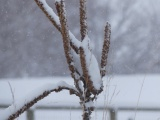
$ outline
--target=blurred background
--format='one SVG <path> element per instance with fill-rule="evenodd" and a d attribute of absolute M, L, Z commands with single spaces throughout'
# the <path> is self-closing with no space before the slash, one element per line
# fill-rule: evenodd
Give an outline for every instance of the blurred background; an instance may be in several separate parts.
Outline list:
<path fill-rule="evenodd" d="M 89 37 L 91 38 L 94 52 L 98 60 L 100 61 L 101 50 L 102 46 L 105 22 L 108 21 L 111 23 L 112 29 L 111 46 L 109 58 L 108 69 L 108 74 L 133 74 L 160 73 L 160 20 L 159 9 L 160 0 L 125 0 L 121 1 L 117 0 L 88 0 L 88 6 L 87 11 L 88 15 Z M 1 0 L 0 3 L 0 78 L 34 77 L 59 76 L 67 76 L 69 73 L 63 52 L 62 39 L 59 33 L 38 7 L 33 0 Z M 74 33 L 77 38 L 80 38 L 79 27 L 79 21 L 78 2 L 75 0 L 66 0 L 68 22 L 70 30 Z M 50 6 L 54 8 L 53 0 L 47 0 Z"/>
<path fill-rule="evenodd" d="M 97 113 L 96 109 L 92 118 L 100 120 L 109 120 L 109 114 L 111 120 L 116 120 L 111 118 L 111 114 L 107 112 L 109 107 L 113 108 L 109 111 L 122 120 L 150 120 L 160 120 L 160 74 L 160 48 L 160 6 L 160 0 L 87 0 L 87 11 L 88 17 L 89 37 L 91 38 L 92 42 L 93 51 L 99 63 L 100 63 L 101 52 L 104 35 L 104 26 L 107 20 L 110 23 L 112 28 L 111 43 L 108 62 L 107 71 L 108 76 L 104 80 L 104 92 L 99 96 L 98 101 L 94 103 L 97 108 L 102 108 L 104 109 Z M 72 85 L 75 83 L 68 76 L 70 75 L 63 50 L 62 42 L 62 38 L 59 32 L 55 28 L 33 0 L 0 0 L 0 109 L 8 107 L 8 106 L 21 98 L 29 97 L 26 95 L 30 90 L 34 91 L 35 87 L 41 86 L 47 83 L 56 83 L 61 80 L 63 80 Z M 72 110 L 76 105 L 79 106 L 79 103 L 76 97 L 68 95 L 68 92 L 64 91 L 61 94 L 51 95 L 37 104 L 50 107 L 53 106 L 55 114 L 50 113 L 49 111 L 43 110 L 41 111 L 35 108 L 30 110 L 34 113 L 35 118 L 48 120 L 57 118 L 58 120 L 63 119 L 81 119 L 81 111 Z M 66 0 L 66 4 L 68 23 L 69 28 L 79 40 L 80 39 L 79 24 L 79 5 L 78 0 Z M 59 114 L 59 111 L 54 107 L 60 105 L 63 107 L 68 104 L 68 108 L 63 111 L 63 115 Z M 34 115 L 28 115 L 28 112 L 20 116 L 19 120 L 26 120 L 26 119 L 26 115 L 32 118 L 27 120 L 33 120 Z M 47 3 L 56 11 L 54 8 L 54 0 L 47 0 Z M 124 107 L 127 111 L 119 111 L 119 107 Z M 139 113 L 138 109 L 145 109 Z"/>

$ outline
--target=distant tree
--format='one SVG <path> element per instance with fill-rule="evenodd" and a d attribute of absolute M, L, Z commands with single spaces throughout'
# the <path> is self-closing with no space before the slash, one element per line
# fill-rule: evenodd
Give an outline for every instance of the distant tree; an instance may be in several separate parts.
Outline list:
<path fill-rule="evenodd" d="M 160 73 L 160 54 L 156 54 L 160 49 L 160 41 L 159 43 L 160 35 L 160 23 L 159 8 L 160 1 L 158 0 L 150 1 L 152 0 L 125 0 L 121 1 L 117 0 L 88 0 L 87 13 L 88 13 L 87 17 L 89 20 L 88 26 L 89 30 L 88 32 L 89 36 L 92 40 L 93 51 L 99 62 L 100 62 L 101 48 L 103 43 L 101 40 L 103 31 L 102 27 L 104 26 L 105 19 L 111 21 L 112 29 L 112 43 L 110 47 L 110 52 L 107 69 L 110 74 L 121 74 Z M 62 53 L 63 49 L 62 42 L 58 33 L 48 20 L 47 18 L 43 17 L 42 12 L 38 9 L 36 9 L 36 5 L 32 0 L 27 1 L 15 0 L 1 0 L 0 3 L 0 50 L 0 78 L 32 77 L 59 76 L 65 75 L 69 75 L 69 73 L 65 59 L 64 53 Z M 80 38 L 79 30 L 79 26 L 80 25 L 76 24 L 79 20 L 78 16 L 76 17 L 78 13 L 78 2 L 75 0 L 66 0 L 66 6 L 68 18 L 68 26 L 70 26 L 70 29 L 79 40 Z M 52 1 L 48 0 L 48 4 L 55 10 L 52 5 Z"/>
<path fill-rule="evenodd" d="M 93 53 L 90 41 L 90 39 L 88 36 L 87 15 L 86 12 L 86 0 L 79 0 L 80 5 L 79 9 L 80 13 L 80 30 L 81 40 L 76 39 L 76 38 L 71 32 L 68 28 L 67 18 L 65 4 L 64 0 L 56 0 L 55 4 L 57 12 L 57 15 L 54 13 L 52 8 L 48 6 L 47 2 L 44 0 L 34 0 L 37 4 L 46 15 L 48 18 L 61 34 L 62 35 L 64 51 L 66 59 L 71 75 L 74 81 L 74 87 L 71 86 L 64 82 L 61 82 L 55 85 L 48 85 L 38 90 L 38 92 L 30 96 L 28 96 L 28 99 L 23 101 L 22 100 L 23 104 L 19 103 L 15 103 L 9 107 L 9 108 L 5 111 L 9 113 L 3 116 L 3 119 L 13 120 L 36 103 L 37 102 L 42 99 L 48 95 L 52 92 L 60 92 L 60 91 L 65 89 L 70 91 L 70 94 L 73 94 L 79 97 L 81 106 L 83 111 L 83 120 L 90 120 L 92 111 L 94 111 L 94 104 L 93 104 L 97 97 L 103 90 L 103 84 L 102 79 L 106 74 L 106 68 L 109 49 L 110 44 L 110 40 L 111 30 L 110 25 L 107 21 L 104 31 L 104 38 L 101 56 L 101 58 L 100 69 L 96 58 Z M 81 67 L 81 68 L 77 67 L 77 63 L 79 60 Z"/>

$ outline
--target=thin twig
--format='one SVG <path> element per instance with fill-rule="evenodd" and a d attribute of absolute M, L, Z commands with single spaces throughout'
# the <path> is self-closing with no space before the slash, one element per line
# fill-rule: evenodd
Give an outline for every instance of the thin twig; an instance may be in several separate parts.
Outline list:
<path fill-rule="evenodd" d="M 146 74 L 144 78 L 145 79 L 143 79 L 140 91 L 138 98 L 138 99 L 135 112 L 134 119 L 135 120 L 136 119 L 137 111 L 139 104 L 140 99 L 143 88 L 146 76 Z"/>
<path fill-rule="evenodd" d="M 8 82 L 12 96 L 13 101 L 12 102 L 13 105 L 15 101 L 15 98 L 13 90 L 11 85 L 9 81 Z"/>

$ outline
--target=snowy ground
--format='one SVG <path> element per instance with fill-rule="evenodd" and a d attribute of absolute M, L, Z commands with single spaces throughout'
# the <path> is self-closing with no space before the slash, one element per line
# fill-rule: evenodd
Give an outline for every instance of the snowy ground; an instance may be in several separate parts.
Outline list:
<path fill-rule="evenodd" d="M 109 106 L 114 107 L 118 107 L 122 106 L 127 107 L 135 107 L 135 109 L 138 107 L 151 107 L 160 108 L 160 75 L 131 75 L 129 76 L 111 76 L 103 80 L 105 88 L 104 92 L 100 95 L 96 103 L 95 102 L 95 106 L 99 107 L 103 106 L 105 107 Z M 57 77 L 54 77 L 50 78 L 36 78 L 14 79 L 1 79 L 0 82 L 0 104 L 11 104 L 13 101 L 13 99 L 9 85 L 10 82 L 14 95 L 15 102 L 16 101 L 24 97 L 28 97 L 26 95 L 27 93 L 32 91 L 33 90 L 37 87 L 42 86 L 47 83 L 56 83 L 62 80 L 72 85 L 73 81 L 69 78 Z M 46 111 L 38 110 L 35 112 L 35 116 L 36 120 L 50 120 L 54 118 L 54 119 L 63 120 L 81 120 L 81 111 L 76 110 L 72 110 L 73 105 L 74 106 L 79 106 L 78 99 L 74 96 L 70 96 L 67 91 L 63 91 L 63 92 L 56 94 L 58 93 L 53 93 L 50 95 L 45 99 L 39 102 L 37 105 L 54 106 L 69 106 L 72 108 L 68 110 L 50 110 Z M 136 115 L 136 120 L 159 120 L 160 118 L 160 111 L 158 112 L 149 111 L 147 112 L 125 111 L 119 111 L 118 114 L 118 120 L 129 120 L 129 118 L 134 118 Z M 109 114 L 105 111 L 96 111 L 93 115 L 93 120 L 101 120 L 103 119 L 108 120 Z M 18 119 L 21 120 L 25 120 L 25 114 L 24 114 Z"/>

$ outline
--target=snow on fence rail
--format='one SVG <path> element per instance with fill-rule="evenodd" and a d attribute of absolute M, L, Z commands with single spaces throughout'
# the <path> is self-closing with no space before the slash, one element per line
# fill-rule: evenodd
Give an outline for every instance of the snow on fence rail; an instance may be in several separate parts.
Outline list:
<path fill-rule="evenodd" d="M 100 94 L 96 104 L 97 112 L 106 110 L 106 106 L 109 112 L 110 112 L 112 120 L 117 120 L 117 114 L 118 112 L 118 117 L 119 119 L 119 114 L 124 111 L 124 112 L 133 111 L 131 112 L 139 111 L 143 112 L 148 112 L 152 111 L 157 112 L 159 113 L 153 116 L 154 118 L 150 115 L 149 117 L 153 120 L 158 120 L 160 117 L 160 94 L 159 96 L 160 90 L 160 75 L 130 75 L 126 76 L 114 76 L 109 79 L 110 78 L 105 78 L 104 81 L 104 92 Z M 65 80 L 68 84 L 72 85 L 75 83 L 72 83 L 71 78 L 56 77 L 57 78 L 43 78 L 39 79 L 35 78 L 19 79 L 12 80 L 14 79 L 5 79 L 0 80 L 0 108 L 5 108 L 12 102 L 11 95 L 12 97 L 11 92 L 9 88 L 8 81 L 10 82 L 15 92 L 14 91 L 14 96 L 17 100 L 23 98 L 23 96 L 27 94 L 30 90 L 36 86 L 41 86 L 45 84 L 54 82 L 55 83 L 59 82 L 61 80 Z M 27 111 L 28 116 L 33 113 L 37 118 L 37 110 L 62 110 L 64 109 L 71 110 L 71 108 L 76 111 L 76 110 L 80 110 L 80 107 L 78 102 L 75 96 L 69 96 L 67 91 L 62 91 L 61 93 L 48 96 L 48 98 L 37 105 L 31 111 Z M 127 114 L 125 120 L 128 120 L 128 116 L 129 117 L 134 115 L 129 115 Z M 142 92 L 141 96 L 140 93 L 142 87 Z M 138 104 L 138 108 L 136 109 L 137 104 Z M 77 106 L 75 107 L 69 107 L 71 106 Z M 33 119 L 27 119 L 30 120 L 35 120 Z M 136 119 L 139 120 L 144 120 L 142 119 Z M 140 99 L 139 100 L 139 95 L 140 95 Z M 144 84 L 142 84 L 143 82 L 144 80 Z M 23 93 L 22 95 L 22 91 L 23 89 Z M 5 95 L 4 93 L 5 90 Z M 123 120 L 125 119 L 120 119 Z"/>
<path fill-rule="evenodd" d="M 153 111 L 156 112 L 160 112 L 160 107 L 139 107 L 137 108 L 134 106 L 127 107 L 123 106 L 119 107 L 114 107 L 108 106 L 107 109 L 101 106 L 100 106 L 95 109 L 101 111 L 108 110 L 110 115 L 110 120 L 118 120 L 117 116 L 118 112 L 123 111 L 135 111 L 139 112 L 140 111 L 146 112 L 150 111 L 149 112 Z M 76 107 L 72 106 L 73 107 L 65 106 L 37 106 L 35 107 L 33 108 L 35 109 L 30 109 L 26 111 L 26 119 L 29 120 L 35 120 L 35 116 L 34 112 L 37 110 L 70 110 L 72 107 L 72 110 L 81 110 L 81 108 L 80 107 Z M 0 104 L 0 110 L 1 108 L 3 109 L 8 107 L 10 105 L 5 104 L 4 106 L 4 104 Z"/>

